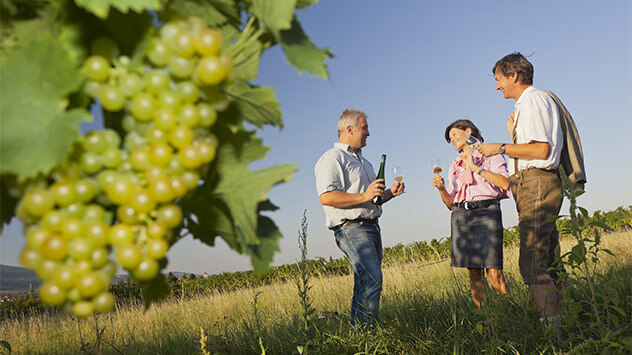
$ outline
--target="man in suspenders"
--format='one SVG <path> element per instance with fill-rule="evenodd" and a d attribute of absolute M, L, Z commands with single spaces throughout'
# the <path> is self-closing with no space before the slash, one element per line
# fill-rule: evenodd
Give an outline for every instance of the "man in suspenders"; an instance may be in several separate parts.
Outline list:
<path fill-rule="evenodd" d="M 510 188 L 516 203 L 519 219 L 520 250 L 519 255 L 519 267 L 524 282 L 529 286 L 542 320 L 558 324 L 561 307 L 561 296 L 556 289 L 558 272 L 549 270 L 558 255 L 559 237 L 555 222 L 545 222 L 549 217 L 558 215 L 562 204 L 562 189 L 561 182 L 557 174 L 563 143 L 563 137 L 557 105 L 548 94 L 533 87 L 533 66 L 521 53 L 512 53 L 499 60 L 492 69 L 496 82 L 496 89 L 504 93 L 504 98 L 516 100 L 515 109 L 507 119 L 507 129 L 512 141 L 506 144 L 490 143 L 481 145 L 478 150 L 485 156 L 504 154 L 509 157 Z"/>

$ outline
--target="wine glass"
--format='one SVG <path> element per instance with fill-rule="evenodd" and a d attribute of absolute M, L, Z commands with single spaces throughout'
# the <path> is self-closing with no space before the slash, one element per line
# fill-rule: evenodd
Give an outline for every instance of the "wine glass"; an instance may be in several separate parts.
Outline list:
<path fill-rule="evenodd" d="M 404 173 L 402 168 L 399 166 L 397 166 L 393 168 L 393 172 L 394 180 L 400 182 L 398 181 L 402 181 L 404 177 Z"/>
<path fill-rule="evenodd" d="M 482 144 L 480 140 L 476 137 L 472 135 L 469 135 L 466 140 L 466 143 L 471 150 L 475 150 Z"/>
<path fill-rule="evenodd" d="M 435 175 L 439 175 L 442 171 L 442 168 L 440 159 L 435 159 L 431 160 L 432 171 Z"/>

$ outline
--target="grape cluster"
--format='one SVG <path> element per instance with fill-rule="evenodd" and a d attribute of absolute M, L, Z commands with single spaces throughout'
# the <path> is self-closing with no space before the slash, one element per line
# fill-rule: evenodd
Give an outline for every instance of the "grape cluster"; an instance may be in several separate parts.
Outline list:
<path fill-rule="evenodd" d="M 114 296 L 107 290 L 119 264 L 138 280 L 150 280 L 157 276 L 171 240 L 172 232 L 182 221 L 182 211 L 175 201 L 197 187 L 206 166 L 216 157 L 217 139 L 208 129 L 217 121 L 217 110 L 225 109 L 227 102 L 218 87 L 231 80 L 232 58 L 221 50 L 221 35 L 196 18 L 165 23 L 154 38 L 145 55 L 143 68 L 135 72 L 127 69 L 128 57 L 117 57 L 115 44 L 107 38 L 100 38 L 92 44 L 93 55 L 85 59 L 84 68 L 87 80 L 83 91 L 100 102 L 105 111 L 122 113 L 122 134 L 112 129 L 91 131 L 78 142 L 67 164 L 57 168 L 49 178 L 29 183 L 17 207 L 16 215 L 25 223 L 26 245 L 19 258 L 25 267 L 34 269 L 44 282 L 40 290 L 42 302 L 60 307 L 78 316 L 107 311 L 114 306 Z"/>

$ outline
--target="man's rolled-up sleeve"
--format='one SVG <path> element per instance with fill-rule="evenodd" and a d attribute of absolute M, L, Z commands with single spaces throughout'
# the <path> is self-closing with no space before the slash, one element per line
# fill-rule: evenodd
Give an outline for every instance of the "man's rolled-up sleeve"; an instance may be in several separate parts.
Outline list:
<path fill-rule="evenodd" d="M 316 185 L 317 192 L 319 196 L 327 192 L 338 190 L 344 190 L 344 176 L 342 168 L 339 162 L 334 158 L 330 156 L 324 156 L 317 164 L 315 167 Z"/>

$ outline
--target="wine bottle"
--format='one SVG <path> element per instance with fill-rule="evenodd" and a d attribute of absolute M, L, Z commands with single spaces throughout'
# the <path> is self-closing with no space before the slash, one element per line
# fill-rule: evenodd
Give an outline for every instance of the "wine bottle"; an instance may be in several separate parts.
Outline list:
<path fill-rule="evenodd" d="M 386 155 L 382 153 L 380 166 L 376 179 L 384 179 L 385 175 L 385 165 Z M 381 205 L 383 202 L 383 200 L 381 196 L 375 196 L 372 201 L 373 204 L 377 205 Z M 384 190 L 381 188 L 380 188 L 380 189 Z"/>

